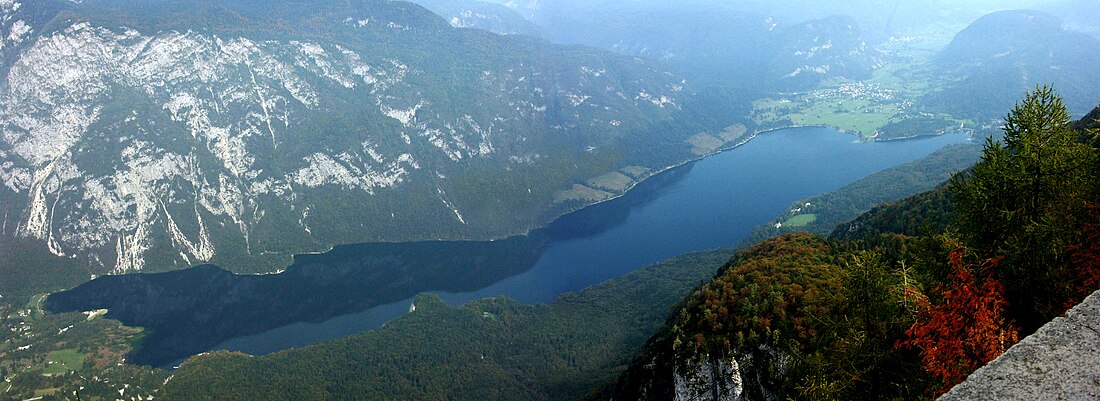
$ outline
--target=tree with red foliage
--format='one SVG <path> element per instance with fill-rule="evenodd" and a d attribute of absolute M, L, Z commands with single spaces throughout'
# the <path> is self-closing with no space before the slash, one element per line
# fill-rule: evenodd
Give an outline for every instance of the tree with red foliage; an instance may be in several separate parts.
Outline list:
<path fill-rule="evenodd" d="M 1003 256 L 1004 260 L 994 271 L 995 277 L 1006 287 L 1005 296 L 1012 306 L 1008 314 L 1027 335 L 1065 312 L 1065 301 L 1071 298 L 1081 301 L 1074 284 L 1076 270 L 1067 248 L 1078 241 L 1089 201 L 1095 201 L 1100 180 L 1096 173 L 1098 154 L 1097 149 L 1080 141 L 1081 135 L 1070 127 L 1069 113 L 1061 99 L 1050 87 L 1042 86 L 1029 93 L 1005 118 L 1003 142 L 988 139 L 981 160 L 971 169 L 952 178 L 949 187 L 956 213 L 956 227 L 966 244 L 986 257 Z"/>
<path fill-rule="evenodd" d="M 1004 295 L 1004 286 L 992 276 L 991 269 L 1000 262 L 1000 258 L 986 260 L 980 264 L 964 263 L 965 247 L 959 242 L 950 253 L 951 272 L 947 288 L 938 288 L 942 295 L 942 303 L 929 307 L 907 332 L 908 339 L 898 345 L 917 348 L 920 352 L 924 369 L 942 382 L 944 386 L 937 392 L 942 393 L 965 378 L 969 373 L 1000 355 L 1018 340 L 1018 329 L 1005 318 L 1006 301 Z"/>
<path fill-rule="evenodd" d="M 1090 204 L 1090 221 L 1082 225 L 1082 238 L 1080 242 L 1068 247 L 1075 268 L 1076 278 L 1076 288 L 1077 296 L 1067 300 L 1067 308 L 1077 304 L 1081 299 L 1095 291 L 1100 289 L 1100 207 Z"/>

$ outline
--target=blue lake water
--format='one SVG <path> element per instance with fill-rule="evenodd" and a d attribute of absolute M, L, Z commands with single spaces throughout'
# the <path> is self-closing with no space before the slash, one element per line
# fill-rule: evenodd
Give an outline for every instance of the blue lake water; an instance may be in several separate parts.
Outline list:
<path fill-rule="evenodd" d="M 265 276 L 237 276 L 211 266 L 170 273 L 107 277 L 50 297 L 51 310 L 111 309 L 110 317 L 152 329 L 137 357 L 142 362 L 169 366 L 194 353 L 212 349 L 226 349 L 262 354 L 345 336 L 376 328 L 409 310 L 413 297 L 420 292 L 434 292 L 453 306 L 484 297 L 508 296 L 523 302 L 549 302 L 563 292 L 575 291 L 670 257 L 697 250 L 732 247 L 748 236 L 753 228 L 786 211 L 791 202 L 840 187 L 875 172 L 927 155 L 945 145 L 967 141 L 966 135 L 954 134 L 901 141 L 860 143 L 853 136 L 825 128 L 793 128 L 766 133 L 738 148 L 669 170 L 644 181 L 622 197 L 571 213 L 528 235 L 493 241 L 424 242 L 403 244 L 361 244 L 342 246 L 322 255 L 300 255 L 284 274 Z"/>

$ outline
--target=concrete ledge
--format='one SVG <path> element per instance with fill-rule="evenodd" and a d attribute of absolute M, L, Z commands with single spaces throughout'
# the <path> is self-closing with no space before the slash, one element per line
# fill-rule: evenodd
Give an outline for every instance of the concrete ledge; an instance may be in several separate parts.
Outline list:
<path fill-rule="evenodd" d="M 971 374 L 968 379 L 938 399 L 943 401 L 976 400 L 1100 400 L 1100 291 L 1096 291 L 1064 316 L 1055 319 L 1015 345 L 998 358 Z"/>

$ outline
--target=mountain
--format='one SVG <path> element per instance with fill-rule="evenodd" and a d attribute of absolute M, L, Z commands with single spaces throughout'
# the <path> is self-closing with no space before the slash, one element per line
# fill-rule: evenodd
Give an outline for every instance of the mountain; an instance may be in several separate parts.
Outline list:
<path fill-rule="evenodd" d="M 414 2 L 441 16 L 455 27 L 480 29 L 499 34 L 508 35 L 516 34 L 534 36 L 540 35 L 540 28 L 526 19 L 517 12 L 503 5 L 476 0 L 416 0 Z"/>
<path fill-rule="evenodd" d="M 677 6 L 645 4 L 638 2 L 591 2 L 560 0 L 516 3 L 507 3 L 544 30 L 546 37 L 556 42 L 596 46 L 622 53 L 664 61 L 695 77 L 706 76 L 716 78 L 722 73 L 740 74 L 739 69 L 730 69 L 730 60 L 735 57 L 752 62 L 752 56 L 766 50 L 765 39 L 773 24 L 761 15 L 733 13 L 723 8 L 712 6 Z"/>
<path fill-rule="evenodd" d="M 379 400 L 439 399 L 470 400 L 576 400 L 614 377 L 616 371 L 630 362 L 631 352 L 642 345 L 653 326 L 660 324 L 667 310 L 731 256 L 730 250 L 712 250 L 684 255 L 652 265 L 575 293 L 568 294 L 549 304 L 524 305 L 506 298 L 489 298 L 452 308 L 431 295 L 416 297 L 415 310 L 376 330 L 316 345 L 252 358 L 220 350 L 185 361 L 158 395 L 157 399 L 180 400 L 203 399 L 236 400 L 364 399 Z"/>
<path fill-rule="evenodd" d="M 774 53 L 766 68 L 767 74 L 764 78 L 770 81 L 781 82 L 784 88 L 813 88 L 827 78 L 842 77 L 854 80 L 870 79 L 872 71 L 880 66 L 882 62 L 877 51 L 870 47 L 864 39 L 863 33 L 855 19 L 845 16 L 831 16 L 825 18 L 807 21 L 780 29 L 768 47 Z"/>
<path fill-rule="evenodd" d="M 910 338 L 907 330 L 926 317 L 930 303 L 943 299 L 938 289 L 951 284 L 946 272 L 952 249 L 968 232 L 957 229 L 961 210 L 943 186 L 935 190 L 878 207 L 835 229 L 831 239 L 804 233 L 787 233 L 740 251 L 727 263 L 728 251 L 707 251 L 674 258 L 544 304 L 522 305 L 506 298 L 487 298 L 452 308 L 433 295 L 418 296 L 409 312 L 377 329 L 357 335 L 261 356 L 219 351 L 192 356 L 154 391 L 162 399 L 425 399 L 700 399 L 708 393 L 742 394 L 751 399 L 815 398 L 836 399 L 925 399 L 942 382 L 925 371 L 918 349 L 897 346 Z M 88 290 L 109 280 L 128 284 L 116 291 L 132 300 L 104 306 L 156 320 L 172 314 L 154 311 L 193 292 L 174 293 L 157 284 L 178 278 L 202 285 L 225 285 L 216 300 L 197 300 L 204 304 L 242 300 L 241 319 L 257 308 L 250 282 L 287 280 L 329 283 L 333 293 L 312 300 L 290 298 L 274 307 L 292 313 L 326 313 L 325 309 L 353 300 L 355 288 L 341 288 L 350 276 L 316 265 L 303 272 L 268 276 L 250 276 L 204 283 L 200 269 L 157 275 L 134 275 L 97 280 L 81 287 Z M 898 185 L 925 185 L 925 176 L 943 174 L 938 160 L 972 157 L 972 145 L 960 145 L 873 177 L 818 199 L 838 199 L 874 187 L 874 182 L 897 177 Z M 1089 245 L 1094 253 L 1099 216 L 1087 206 L 1096 199 L 1095 185 L 1087 185 L 1047 211 L 1084 210 L 1064 234 L 1074 250 Z M 845 215 L 849 206 L 842 202 L 821 202 L 821 215 Z M 961 305 L 958 322 L 974 315 L 972 306 Z M 65 302 L 65 292 L 51 295 L 44 303 Z M 349 250 L 352 254 L 374 257 L 386 252 Z M 1086 183 L 1095 183 L 1099 170 L 1092 170 Z M 1100 279 L 1100 269 L 1093 267 L 1092 277 Z M 1063 276 L 1054 279 L 1077 284 Z"/>
<path fill-rule="evenodd" d="M 532 383 L 532 394 L 519 392 L 504 399 L 572 399 L 612 379 L 679 299 L 726 262 L 733 251 L 707 252 L 676 258 L 562 297 L 545 305 L 521 305 L 503 298 L 450 307 L 417 299 L 415 311 L 373 331 L 342 340 L 319 342 L 302 349 L 257 357 L 256 362 L 238 366 L 237 355 L 222 353 L 195 357 L 181 367 L 168 391 L 176 398 L 201 398 L 202 390 L 224 394 L 228 399 L 273 386 L 260 375 L 273 368 L 297 382 L 324 383 L 341 374 L 341 370 L 361 371 L 376 361 L 415 359 L 418 367 L 402 364 L 381 364 L 359 375 L 363 388 L 331 388 L 329 397 L 373 398 L 382 392 L 395 399 L 419 399 L 428 394 L 448 394 L 453 398 L 476 393 L 491 376 L 496 388 L 513 387 L 516 381 Z M 126 355 L 131 363 L 162 365 L 211 349 L 228 338 L 259 332 L 296 321 L 322 321 L 362 308 L 362 304 L 402 291 L 415 281 L 434 280 L 436 289 L 449 293 L 461 291 L 473 275 L 482 287 L 508 268 L 508 262 L 539 258 L 539 233 L 481 244 L 452 242 L 443 250 L 436 244 L 368 244 L 338 247 L 327 254 L 301 256 L 283 274 L 233 277 L 210 266 L 174 272 L 100 278 L 71 290 L 51 294 L 43 304 L 48 311 L 110 310 L 109 317 L 148 330 L 141 347 Z M 945 179 L 950 166 L 972 163 L 975 145 L 954 145 L 921 159 L 867 177 L 837 191 L 813 199 L 822 221 L 860 214 L 852 211 L 871 198 L 894 200 Z M 207 370 L 234 372 L 231 390 L 228 382 L 208 383 L 201 391 L 195 385 L 208 379 Z M 356 356 L 339 362 L 322 358 L 344 348 L 356 350 Z M 364 267 L 362 261 L 347 262 L 348 256 L 383 261 L 388 269 Z M 401 370 L 415 371 L 414 377 L 433 377 L 431 383 L 409 384 Z M 487 311 L 507 325 L 482 325 Z M 883 195 L 872 190 L 886 180 L 893 186 Z M 478 266 L 476 276 L 453 266 Z M 412 298 L 416 291 L 383 302 Z M 514 345 L 497 348 L 496 340 Z M 700 255 L 715 255 L 696 264 Z M 393 277 L 413 277 L 417 280 L 398 280 Z M 221 294 L 211 298 L 193 294 Z M 323 379 L 305 379 L 314 373 Z M 849 196 L 857 203 L 840 201 Z M 462 365 L 463 369 L 439 368 Z"/>
<path fill-rule="evenodd" d="M 805 233 L 794 233 L 767 240 L 741 252 L 720 268 L 715 278 L 694 290 L 671 315 L 667 325 L 654 334 L 614 388 L 600 399 L 675 400 L 761 400 L 788 399 L 802 383 L 787 380 L 787 376 L 805 372 L 805 367 L 799 351 L 806 351 L 811 358 L 822 358 L 816 350 L 847 339 L 835 335 L 829 326 L 834 324 L 833 317 L 843 313 L 845 292 L 843 284 L 845 257 L 840 244 Z"/>
<path fill-rule="evenodd" d="M 829 239 L 802 233 L 790 233 L 758 243 L 723 266 L 714 279 L 696 288 L 651 338 L 619 380 L 600 395 L 600 399 L 678 400 L 699 399 L 926 399 L 946 391 L 1016 342 L 1100 287 L 1100 266 L 1097 262 L 1100 216 L 1095 209 L 1100 169 L 1096 149 L 1080 141 L 1059 99 L 1046 87 L 1032 92 L 1009 115 L 1009 120 L 1026 128 L 1007 124 L 1004 143 L 988 141 L 979 162 L 934 190 L 877 207 L 853 220 L 836 227 Z M 1040 175 L 1032 171 L 1073 163 L 1077 167 Z M 1025 209 L 1040 202 L 1035 217 L 1019 219 Z"/>
<path fill-rule="evenodd" d="M 871 214 L 869 210 L 878 209 L 880 204 L 892 202 L 934 189 L 957 173 L 971 167 L 981 154 L 981 147 L 974 144 L 966 143 L 946 146 L 926 157 L 881 171 L 866 177 L 835 191 L 794 202 L 785 213 L 763 225 L 754 228 L 751 236 L 742 241 L 741 245 L 747 247 L 772 237 L 791 232 L 806 232 L 825 236 L 854 219 Z M 810 218 L 808 223 L 792 224 L 801 218 Z"/>
<path fill-rule="evenodd" d="M 1067 28 L 1077 31 L 1087 33 L 1095 37 L 1100 38 L 1100 23 L 1094 16 L 1100 13 L 1100 3 L 1089 0 L 1058 0 L 1049 3 L 1034 5 L 1038 9 L 1058 16 L 1065 21 Z"/>
<path fill-rule="evenodd" d="M 408 299 L 429 290 L 452 293 L 476 290 L 518 273 L 536 262 L 547 245 L 546 234 L 536 233 L 493 241 L 452 241 L 405 243 L 371 243 L 338 246 L 325 253 L 295 256 L 295 263 L 279 274 L 235 275 L 216 266 L 205 265 L 177 271 L 148 274 L 132 274 L 100 277 L 69 290 L 53 293 L 42 303 L 48 311 L 80 311 L 104 309 L 111 311 L 109 318 L 148 330 L 139 346 L 127 355 L 127 360 L 135 364 L 163 367 L 217 347 L 228 340 L 261 333 L 300 322 L 321 322 Z"/>
<path fill-rule="evenodd" d="M 811 88 L 823 80 L 834 77 L 866 79 L 879 62 L 879 53 L 866 43 L 858 23 L 849 17 L 833 16 L 785 24 L 767 14 L 748 11 L 731 6 L 704 2 L 667 3 L 636 1 L 557 1 L 506 2 L 541 28 L 547 38 L 556 42 L 596 46 L 621 53 L 660 60 L 682 72 L 691 80 L 703 84 L 767 90 L 802 90 Z"/>
<path fill-rule="evenodd" d="M 564 212 L 621 193 L 626 187 L 591 188 L 587 180 L 610 173 L 631 183 L 669 165 L 697 156 L 685 139 L 701 132 L 721 132 L 738 115 L 735 97 L 704 94 L 667 67 L 590 48 L 553 45 L 529 37 L 496 35 L 480 30 L 454 28 L 447 21 L 414 4 L 380 0 L 328 1 L 280 0 L 261 4 L 251 1 L 43 0 L 32 2 L 2 1 L 3 39 L 0 92 L 0 202 L 3 206 L 0 269 L 5 276 L 0 293 L 32 294 L 74 285 L 95 275 L 167 270 L 211 262 L 239 272 L 264 272 L 287 264 L 291 254 L 325 250 L 335 244 L 376 241 L 493 238 L 527 231 Z"/>
<path fill-rule="evenodd" d="M 1095 108 L 1078 121 L 1074 123 L 1074 129 L 1082 133 L 1087 133 L 1088 130 L 1096 130 L 1100 129 L 1100 105 Z"/>
<path fill-rule="evenodd" d="M 1072 115 L 1079 116 L 1095 107 L 1100 91 L 1100 76 L 1094 73 L 1095 66 L 1100 65 L 1100 39 L 1086 34 L 1064 29 L 1062 20 L 1052 15 L 1037 11 L 1013 10 L 989 14 L 978 19 L 956 35 L 949 45 L 938 54 L 934 63 L 935 74 L 942 78 L 942 90 L 928 94 L 922 102 L 938 110 L 949 110 L 956 115 L 985 119 L 1000 118 L 1022 94 L 1040 84 L 1053 84 L 1063 96 Z"/>

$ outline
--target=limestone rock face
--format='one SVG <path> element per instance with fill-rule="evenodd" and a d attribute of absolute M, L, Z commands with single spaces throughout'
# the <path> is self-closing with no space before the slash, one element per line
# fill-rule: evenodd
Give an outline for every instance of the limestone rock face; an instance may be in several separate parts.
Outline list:
<path fill-rule="evenodd" d="M 635 132 L 679 114 L 689 92 L 677 74 L 645 61 L 591 49 L 577 50 L 455 28 L 415 4 L 377 0 L 320 3 L 279 0 L 257 7 L 250 1 L 209 2 L 0 0 L 0 243 L 20 254 L 71 262 L 96 275 L 172 270 L 212 262 L 242 273 L 276 270 L 293 253 L 317 252 L 340 243 L 498 237 L 530 229 L 566 207 L 555 204 L 551 193 L 608 170 L 592 162 L 632 151 Z M 21 268 L 5 256 L 0 270 Z M 526 180 L 527 176 L 561 176 L 559 180 Z M 671 160 L 690 157 L 686 146 Z M 635 164 L 668 165 L 652 158 Z"/>
<path fill-rule="evenodd" d="M 1065 317 L 1056 318 L 1012 347 L 998 358 L 971 374 L 966 381 L 956 386 L 938 400 L 944 401 L 969 400 L 1100 400 L 1100 290 L 1066 313 Z"/>
<path fill-rule="evenodd" d="M 735 401 L 742 400 L 743 390 L 743 383 L 739 365 L 734 358 L 713 360 L 706 362 L 699 362 L 694 365 L 691 372 L 674 372 L 675 401 Z"/>

